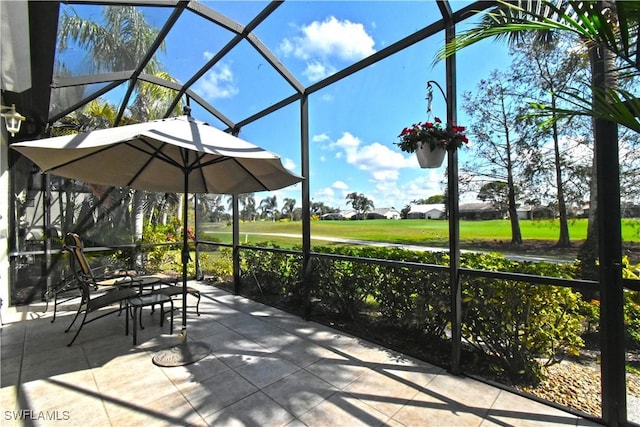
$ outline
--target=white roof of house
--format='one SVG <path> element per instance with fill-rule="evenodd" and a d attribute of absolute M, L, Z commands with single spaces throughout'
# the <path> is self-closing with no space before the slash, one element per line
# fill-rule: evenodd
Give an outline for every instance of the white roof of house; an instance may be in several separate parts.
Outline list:
<path fill-rule="evenodd" d="M 376 208 L 370 211 L 367 212 L 370 213 L 374 213 L 385 216 L 390 213 L 395 213 L 399 214 L 399 210 L 398 212 L 395 208 L 391 207 L 392 208 Z"/>
<path fill-rule="evenodd" d="M 409 213 L 424 213 L 434 211 L 445 212 L 445 205 L 443 204 L 421 204 L 417 205 L 411 205 Z"/>

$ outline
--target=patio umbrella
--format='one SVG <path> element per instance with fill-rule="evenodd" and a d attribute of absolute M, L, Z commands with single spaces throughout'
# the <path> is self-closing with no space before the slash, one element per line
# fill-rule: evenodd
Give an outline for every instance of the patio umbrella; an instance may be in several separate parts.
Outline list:
<path fill-rule="evenodd" d="M 279 156 L 186 115 L 142 123 L 92 131 L 86 133 L 15 143 L 10 146 L 38 165 L 43 172 L 95 184 L 117 186 L 156 192 L 183 192 L 185 196 L 183 215 L 183 244 L 182 255 L 183 307 L 186 307 L 187 289 L 187 266 L 189 258 L 187 224 L 187 211 L 186 194 L 191 193 L 238 194 L 279 189 L 299 182 L 303 179 L 284 168 Z M 186 329 L 186 312 L 183 308 L 182 318 L 183 330 Z"/>

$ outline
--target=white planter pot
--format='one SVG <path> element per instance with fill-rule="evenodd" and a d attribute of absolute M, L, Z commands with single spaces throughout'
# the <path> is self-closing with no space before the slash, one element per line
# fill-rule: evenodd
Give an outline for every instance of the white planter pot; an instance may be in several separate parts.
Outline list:
<path fill-rule="evenodd" d="M 418 147 L 416 151 L 416 155 L 421 168 L 437 168 L 441 166 L 446 155 L 446 149 L 439 147 L 437 147 L 432 151 L 429 144 L 425 144 L 421 147 Z"/>

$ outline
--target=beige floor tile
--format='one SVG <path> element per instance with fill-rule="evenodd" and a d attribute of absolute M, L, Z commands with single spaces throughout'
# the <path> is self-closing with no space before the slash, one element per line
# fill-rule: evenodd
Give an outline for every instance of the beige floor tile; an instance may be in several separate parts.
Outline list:
<path fill-rule="evenodd" d="M 333 350 L 316 344 L 302 338 L 298 338 L 277 351 L 278 355 L 301 367 L 306 367 L 324 358 L 332 358 L 336 354 Z"/>
<path fill-rule="evenodd" d="M 168 378 L 160 373 L 141 373 L 137 375 L 131 375 L 119 376 L 114 371 L 112 379 L 97 381 L 99 391 L 110 399 L 119 401 L 134 402 L 139 406 L 157 399 L 165 395 L 174 393 L 176 391 L 175 386 Z"/>
<path fill-rule="evenodd" d="M 216 356 L 220 360 L 232 368 L 236 368 L 245 364 L 254 362 L 264 357 L 270 357 L 273 353 L 256 343 L 230 330 L 229 333 L 225 333 L 225 338 L 216 341 L 213 351 Z M 211 345 L 211 341 L 205 339 L 203 341 Z"/>
<path fill-rule="evenodd" d="M 295 417 L 264 394 L 260 392 L 256 392 L 233 404 L 217 412 L 206 417 L 207 423 L 212 426 L 237 427 L 253 426 L 268 427 L 278 427 L 283 426 L 291 422 Z"/>
<path fill-rule="evenodd" d="M 89 365 L 81 347 L 76 347 L 68 348 L 64 344 L 62 348 L 50 349 L 43 351 L 33 351 L 25 354 L 22 364 L 20 378 L 23 383 L 46 378 L 53 376 L 76 371 L 89 370 Z"/>
<path fill-rule="evenodd" d="M 368 426 L 382 426 L 390 417 L 378 412 L 364 403 L 344 392 L 337 392 L 328 399 L 324 401 L 306 413 L 299 417 L 300 421 L 310 427 L 348 426 L 351 427 Z"/>
<path fill-rule="evenodd" d="M 202 340 L 208 337 L 214 337 L 219 334 L 228 330 L 228 328 L 220 323 L 213 319 L 208 314 L 204 314 L 199 317 L 193 316 L 188 319 L 187 326 L 187 333 L 189 338 L 197 340 Z M 176 323 L 176 331 L 180 331 L 181 327 L 181 322 Z"/>
<path fill-rule="evenodd" d="M 305 369 L 341 390 L 346 387 L 358 378 L 370 370 L 369 368 L 361 365 L 351 360 L 338 357 L 328 359 L 322 359 L 315 363 L 306 367 Z"/>
<path fill-rule="evenodd" d="M 38 380 L 23 384 L 19 392 L 19 402 L 20 408 L 34 411 L 43 416 L 50 414 L 59 418 L 65 418 L 60 421 L 67 425 L 107 425 L 107 419 L 102 400 L 103 396 L 99 393 L 92 381 L 90 372 L 65 375 L 45 380 Z M 40 425 L 48 425 L 44 423 Z"/>
<path fill-rule="evenodd" d="M 158 398 L 144 404 L 134 401 L 110 401 L 105 404 L 112 426 L 144 425 L 147 426 L 181 426 L 185 425 L 196 426 L 206 426 L 206 423 L 182 395 L 175 390 L 171 393 L 167 393 Z"/>
<path fill-rule="evenodd" d="M 259 333 L 249 337 L 262 346 L 273 352 L 277 352 L 290 345 L 292 345 L 300 342 L 301 340 L 298 336 L 284 331 L 278 328 L 270 327 Z"/>
<path fill-rule="evenodd" d="M 295 416 L 299 416 L 307 412 L 338 391 L 338 389 L 307 371 L 302 370 L 292 374 L 269 386 L 263 389 L 263 392 Z"/>
<path fill-rule="evenodd" d="M 179 387 L 180 391 L 192 407 L 203 417 L 218 411 L 257 391 L 257 388 L 231 369 L 200 383 L 192 383 L 183 387 Z"/>
<path fill-rule="evenodd" d="M 197 383 L 205 381 L 221 373 L 230 369 L 229 367 L 222 362 L 211 353 L 210 355 L 199 361 L 184 366 L 168 367 L 161 368 L 165 375 L 175 384 L 186 385 L 189 383 Z"/>
<path fill-rule="evenodd" d="M 438 376 L 445 373 L 445 369 L 405 356 L 397 357 L 375 366 L 375 370 L 397 380 L 417 389 L 423 388 L 426 386 Z"/>
<path fill-rule="evenodd" d="M 443 399 L 436 394 L 425 392 L 417 395 L 409 401 L 393 415 L 393 420 L 407 426 L 432 426 L 436 427 L 447 426 L 465 427 L 480 426 L 483 421 L 484 417 L 488 413 L 488 409 L 481 407 L 463 405 L 451 399 Z"/>
<path fill-rule="evenodd" d="M 413 387 L 407 383 L 398 381 L 393 377 L 377 371 L 368 371 L 343 389 L 346 392 L 380 412 L 390 417 L 396 413 L 406 402 L 412 398 L 419 392 L 419 388 Z"/>
<path fill-rule="evenodd" d="M 451 375 L 443 372 L 442 374 L 438 374 L 428 385 L 426 393 L 427 393 L 444 402 L 456 402 L 464 406 L 468 406 L 472 408 L 491 408 L 500 393 L 500 389 L 466 377 Z"/>
<path fill-rule="evenodd" d="M 539 427 L 558 425 L 574 426 L 577 425 L 577 416 L 568 413 L 544 404 L 531 400 L 519 395 L 505 391 L 501 391 L 482 426 L 515 425 L 526 427 Z"/>
<path fill-rule="evenodd" d="M 21 363 L 22 359 L 21 355 L 10 357 L 2 357 L 2 363 L 0 367 L 0 386 L 2 388 L 18 384 L 20 372 Z"/>
<path fill-rule="evenodd" d="M 12 410 L 16 409 L 20 407 L 18 397 L 19 399 L 19 387 L 16 385 L 4 386 L 0 390 L 0 407 L 3 410 Z"/>
<path fill-rule="evenodd" d="M 262 388 L 274 383 L 279 380 L 288 376 L 301 368 L 286 360 L 272 354 L 268 356 L 257 358 L 235 369 L 242 376 L 258 388 Z"/>

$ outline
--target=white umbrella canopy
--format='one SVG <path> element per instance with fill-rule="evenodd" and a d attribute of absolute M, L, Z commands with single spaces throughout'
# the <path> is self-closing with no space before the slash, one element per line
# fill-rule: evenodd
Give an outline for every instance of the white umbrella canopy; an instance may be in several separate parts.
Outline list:
<path fill-rule="evenodd" d="M 288 171 L 282 164 L 279 156 L 188 116 L 165 119 L 65 136 L 15 143 L 10 146 L 37 164 L 43 172 L 90 183 L 131 188 L 155 192 L 209 193 L 216 194 L 239 194 L 280 189 L 300 182 L 303 178 Z M 183 246 L 182 255 L 183 307 L 186 307 L 187 287 L 187 266 L 189 259 L 187 228 L 187 204 L 183 203 Z M 182 311 L 183 334 L 186 334 L 186 310 Z M 183 357 L 190 352 L 182 348 L 179 353 Z M 168 352 L 170 358 L 176 357 L 172 352 Z M 195 360 L 189 356 L 189 363 Z"/>
<path fill-rule="evenodd" d="M 26 156 L 39 166 L 43 172 L 96 184 L 126 187 L 155 192 L 177 192 L 227 194 L 238 194 L 279 189 L 299 182 L 302 178 L 284 169 L 279 156 L 188 116 L 171 118 L 71 135 L 11 144 L 11 147 Z"/>

